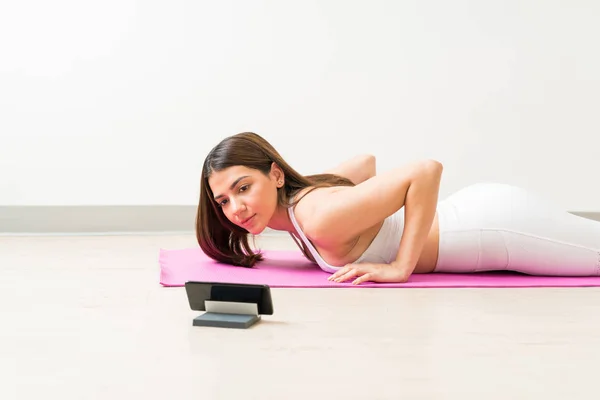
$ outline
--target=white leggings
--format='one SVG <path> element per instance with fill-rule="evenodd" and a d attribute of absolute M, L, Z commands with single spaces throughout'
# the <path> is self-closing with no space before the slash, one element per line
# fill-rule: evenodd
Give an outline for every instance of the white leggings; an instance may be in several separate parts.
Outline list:
<path fill-rule="evenodd" d="M 482 183 L 468 186 L 438 203 L 438 213 L 440 232 L 439 255 L 435 272 L 463 273 L 498 270 L 509 270 L 534 275 L 567 276 L 600 276 L 600 222 L 573 215 L 554 206 L 519 187 L 495 183 Z"/>

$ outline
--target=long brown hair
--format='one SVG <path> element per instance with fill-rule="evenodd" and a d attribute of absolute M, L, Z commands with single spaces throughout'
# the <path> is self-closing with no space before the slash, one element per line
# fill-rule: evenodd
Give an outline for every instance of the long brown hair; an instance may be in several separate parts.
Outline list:
<path fill-rule="evenodd" d="M 249 232 L 229 221 L 213 199 L 213 194 L 208 183 L 209 178 L 213 172 L 220 171 L 233 166 L 243 166 L 258 170 L 268 176 L 273 162 L 284 171 L 284 187 L 278 190 L 278 205 L 286 207 L 294 206 L 299 200 L 293 202 L 289 201 L 301 190 L 308 187 L 313 188 L 331 186 L 354 186 L 351 181 L 338 175 L 328 174 L 322 174 L 303 176 L 290 166 L 273 147 L 270 143 L 256 133 L 244 132 L 226 138 L 211 150 L 204 161 L 200 189 L 200 196 L 196 219 L 196 235 L 198 243 L 206 255 L 219 262 L 246 267 L 251 267 L 263 259 L 262 254 L 253 252 L 248 241 Z M 303 243 L 301 248 L 305 256 L 314 261 Z"/>

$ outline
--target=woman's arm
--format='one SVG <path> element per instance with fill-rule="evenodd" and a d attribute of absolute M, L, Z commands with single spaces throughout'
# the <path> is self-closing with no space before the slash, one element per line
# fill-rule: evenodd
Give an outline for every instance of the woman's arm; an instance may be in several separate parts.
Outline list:
<path fill-rule="evenodd" d="M 367 180 L 376 175 L 376 157 L 370 154 L 360 154 L 348 160 L 325 172 L 326 173 L 335 174 L 351 180 L 355 184 L 359 184 Z"/>
<path fill-rule="evenodd" d="M 405 206 L 405 226 L 396 260 L 391 267 L 398 267 L 398 271 L 383 278 L 401 281 L 408 278 L 414 270 L 424 246 L 435 215 L 443 166 L 439 162 L 432 160 L 423 160 L 376 176 L 356 186 L 333 192 L 320 191 L 307 198 L 303 208 L 305 231 L 310 238 L 324 248 L 331 248 L 350 240 Z"/>
<path fill-rule="evenodd" d="M 403 270 L 402 280 L 405 281 L 413 272 L 417 264 L 422 252 L 435 217 L 437 206 L 443 166 L 439 163 L 432 163 L 423 167 L 418 179 L 414 180 L 407 190 L 405 201 L 405 213 L 404 230 L 402 235 L 399 249 L 394 264 Z"/>
<path fill-rule="evenodd" d="M 297 212 L 302 214 L 305 229 L 313 241 L 331 242 L 335 237 L 339 242 L 346 243 L 405 206 L 407 215 L 405 225 L 409 232 L 417 227 L 419 222 L 431 225 L 432 221 L 427 223 L 428 219 L 433 220 L 442 171 L 442 164 L 433 160 L 424 160 L 382 173 L 355 186 L 333 191 L 315 191 L 297 206 Z M 418 230 L 428 230 L 429 226 Z"/>

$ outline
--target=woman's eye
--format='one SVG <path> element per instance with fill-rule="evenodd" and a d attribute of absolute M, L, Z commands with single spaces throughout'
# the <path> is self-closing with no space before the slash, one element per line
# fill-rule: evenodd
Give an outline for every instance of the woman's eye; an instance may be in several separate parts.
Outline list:
<path fill-rule="evenodd" d="M 240 187 L 240 192 L 246 191 L 248 189 L 249 185 L 244 185 Z"/>
<path fill-rule="evenodd" d="M 224 200 L 219 203 L 217 204 L 221 207 L 222 207 L 226 204 L 227 200 Z"/>

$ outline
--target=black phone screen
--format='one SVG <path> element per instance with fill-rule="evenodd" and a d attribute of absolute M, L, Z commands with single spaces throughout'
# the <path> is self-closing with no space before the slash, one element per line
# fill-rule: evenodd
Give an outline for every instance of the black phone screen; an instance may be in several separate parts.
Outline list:
<path fill-rule="evenodd" d="M 273 308 L 270 289 L 267 285 L 241 284 L 205 282 L 198 282 L 190 281 L 185 284 L 187 294 L 191 309 L 199 311 L 205 311 L 205 300 L 229 302 L 254 303 L 258 305 L 258 314 L 273 315 Z"/>

